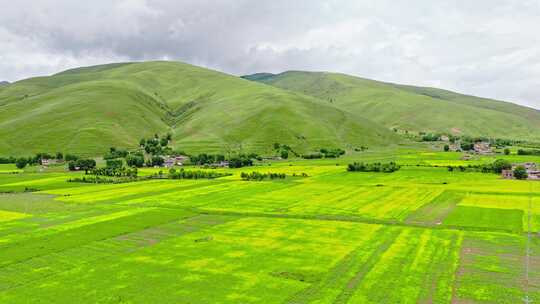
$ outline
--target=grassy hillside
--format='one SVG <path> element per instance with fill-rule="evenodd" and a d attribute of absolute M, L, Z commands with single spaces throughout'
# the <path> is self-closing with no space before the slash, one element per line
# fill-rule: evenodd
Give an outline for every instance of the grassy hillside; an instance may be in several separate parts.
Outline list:
<path fill-rule="evenodd" d="M 174 147 L 192 152 L 232 151 L 247 151 L 268 152 L 274 142 L 289 144 L 301 152 L 326 147 L 350 148 L 361 145 L 385 145 L 398 140 L 392 132 L 359 116 L 336 108 L 326 102 L 304 95 L 249 81 L 225 74 L 178 62 L 146 62 L 111 64 L 70 70 L 48 77 L 39 77 L 17 82 L 0 90 L 0 154 L 13 155 L 43 151 L 50 152 L 60 151 L 95 155 L 103 153 L 110 146 L 135 147 L 141 137 L 148 137 L 155 133 L 173 132 Z"/>
<path fill-rule="evenodd" d="M 540 140 L 540 111 L 510 103 L 464 95 L 440 89 L 408 86 L 386 83 L 335 73 L 291 71 L 275 75 L 261 74 L 265 77 L 254 78 L 250 76 L 244 78 L 261 82 L 285 89 L 320 98 L 337 107 L 354 114 L 360 113 L 365 116 L 388 127 L 395 127 L 401 129 L 413 131 L 450 132 L 458 134 L 490 136 L 495 137 Z"/>

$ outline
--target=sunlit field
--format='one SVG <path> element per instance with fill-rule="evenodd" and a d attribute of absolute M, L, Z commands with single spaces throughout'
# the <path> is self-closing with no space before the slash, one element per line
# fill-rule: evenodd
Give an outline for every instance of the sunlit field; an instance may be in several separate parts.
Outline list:
<path fill-rule="evenodd" d="M 388 152 L 359 154 L 333 160 L 306 160 L 266 163 L 239 169 L 216 169 L 233 175 L 210 180 L 151 180 L 120 184 L 95 184 L 67 183 L 68 178 L 84 174 L 31 168 L 23 172 L 10 165 L 0 165 L 0 303 L 26 303 L 34 297 L 45 303 L 520 303 L 527 288 L 533 299 L 540 299 L 540 182 L 505 180 L 494 174 L 450 171 L 444 166 L 492 162 L 491 156 L 464 162 L 457 153 L 437 153 L 404 151 L 398 154 Z M 346 172 L 346 164 L 354 160 L 397 161 L 403 167 L 395 173 Z M 239 173 L 253 171 L 288 174 L 284 180 L 243 181 Z M 532 204 L 530 285 L 524 280 L 529 204 Z M 512 161 L 538 160 L 510 155 Z M 161 169 L 142 169 L 142 175 L 155 173 Z"/>

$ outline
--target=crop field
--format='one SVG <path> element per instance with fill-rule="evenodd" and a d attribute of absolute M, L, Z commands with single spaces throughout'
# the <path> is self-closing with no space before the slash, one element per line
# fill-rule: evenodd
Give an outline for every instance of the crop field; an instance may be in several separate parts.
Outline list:
<path fill-rule="evenodd" d="M 345 166 L 351 159 L 278 162 L 240 169 L 216 169 L 233 175 L 211 180 L 151 180 L 120 184 L 96 184 L 68 183 L 67 179 L 83 174 L 64 172 L 18 171 L 8 165 L 0 166 L 0 303 L 513 303 L 520 303 L 527 293 L 536 302 L 540 302 L 540 182 L 505 180 L 494 174 L 448 171 L 443 165 L 459 165 L 462 161 L 452 153 L 411 153 L 396 156 L 381 154 L 364 157 L 397 160 L 403 167 L 395 173 L 347 172 Z M 287 173 L 284 180 L 243 181 L 240 172 Z M 528 211 L 532 213 L 529 269 L 527 282 L 526 255 L 528 224 Z M 158 169 L 141 169 L 144 176 Z M 479 158 L 473 164 L 489 160 Z"/>

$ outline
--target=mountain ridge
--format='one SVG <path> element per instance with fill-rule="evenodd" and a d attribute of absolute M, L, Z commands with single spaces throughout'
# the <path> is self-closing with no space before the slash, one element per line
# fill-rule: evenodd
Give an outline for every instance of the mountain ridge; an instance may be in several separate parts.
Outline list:
<path fill-rule="evenodd" d="M 288 71 L 265 77 L 256 81 L 288 90 L 297 92 L 325 100 L 344 110 L 354 113 L 362 113 L 371 119 L 388 127 L 418 132 L 436 132 L 462 134 L 466 135 L 535 140 L 540 140 L 540 111 L 535 109 L 508 102 L 462 94 L 442 89 L 404 85 L 372 80 L 340 73 L 322 72 Z M 250 80 L 250 74 L 242 77 Z"/>
<path fill-rule="evenodd" d="M 172 132 L 174 148 L 193 152 L 248 152 L 272 153 L 273 142 L 288 144 L 301 153 L 328 147 L 351 148 L 364 145 L 386 145 L 401 142 L 400 138 L 387 129 L 360 116 L 337 109 L 318 99 L 305 95 L 246 80 L 227 74 L 179 62 L 153 61 L 149 62 L 120 63 L 70 69 L 50 76 L 32 78 L 16 82 L 0 91 L 0 138 L 4 139 L 0 145 L 0 154 L 23 154 L 58 151 L 94 155 L 103 154 L 110 146 L 136 148 L 140 138 Z"/>

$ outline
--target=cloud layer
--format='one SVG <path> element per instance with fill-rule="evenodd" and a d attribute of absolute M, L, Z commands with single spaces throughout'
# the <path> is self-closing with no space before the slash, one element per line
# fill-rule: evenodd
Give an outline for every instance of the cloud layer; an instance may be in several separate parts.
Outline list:
<path fill-rule="evenodd" d="M 237 75 L 264 71 L 275 72 L 294 69 L 335 71 L 392 82 L 441 87 L 477 95 L 508 100 L 540 109 L 540 36 L 537 32 L 540 27 L 540 0 L 463 0 L 453 1 L 357 0 L 345 1 L 287 0 L 260 1 L 238 0 L 233 1 L 183 0 L 96 0 L 87 2 L 63 0 L 0 0 L 0 80 L 14 80 L 57 72 L 71 67 L 121 61 L 160 59 L 179 60 L 220 70 Z"/>

